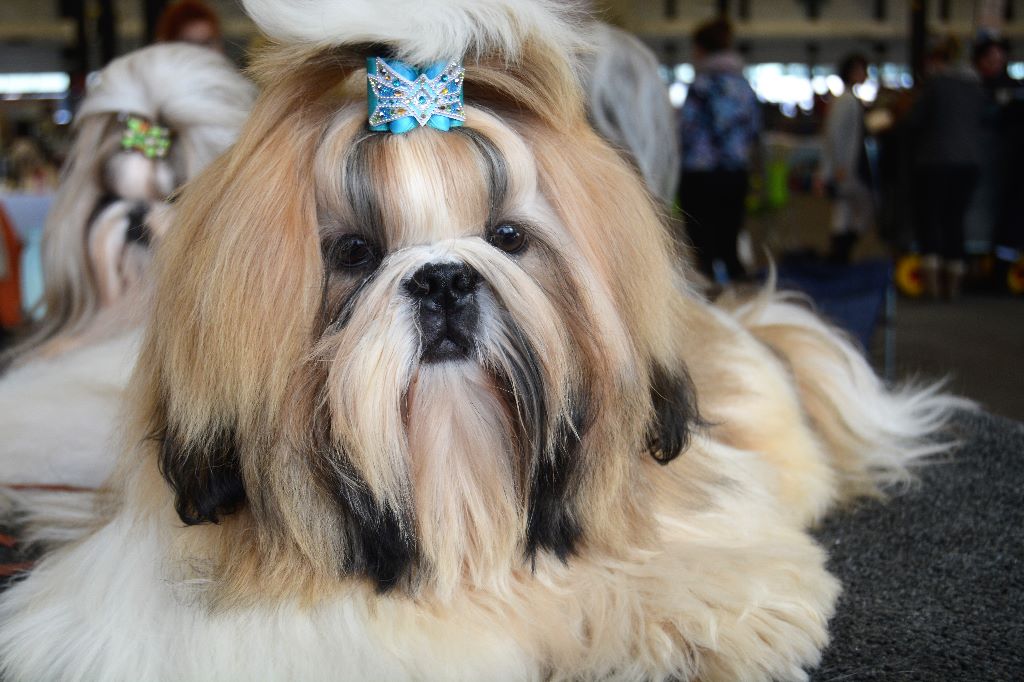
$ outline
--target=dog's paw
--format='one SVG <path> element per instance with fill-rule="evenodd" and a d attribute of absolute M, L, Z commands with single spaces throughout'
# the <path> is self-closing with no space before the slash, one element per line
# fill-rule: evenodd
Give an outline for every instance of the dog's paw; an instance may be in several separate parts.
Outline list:
<path fill-rule="evenodd" d="M 821 652 L 828 641 L 828 622 L 833 613 L 840 588 L 838 581 L 824 569 L 824 554 L 812 545 L 802 560 L 773 557 L 760 552 L 752 553 L 745 568 L 730 574 L 720 573 L 695 590 L 704 590 L 709 619 L 700 648 L 702 654 L 694 679 L 731 681 L 807 680 L 807 670 L 820 663 Z"/>
<path fill-rule="evenodd" d="M 817 665 L 828 639 L 828 624 L 841 588 L 837 580 L 825 569 L 826 555 L 805 532 L 784 524 L 768 524 L 738 532 L 735 524 L 731 533 L 708 527 L 726 519 L 706 517 L 702 533 L 695 526 L 675 528 L 683 532 L 649 568 L 658 572 L 660 586 L 645 585 L 645 628 L 637 649 L 647 662 L 646 678 L 697 681 L 757 682 L 807 680 L 807 671 Z"/>

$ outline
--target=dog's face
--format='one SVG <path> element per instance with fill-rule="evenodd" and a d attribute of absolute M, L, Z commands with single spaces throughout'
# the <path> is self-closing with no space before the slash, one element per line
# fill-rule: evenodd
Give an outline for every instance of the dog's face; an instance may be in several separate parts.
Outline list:
<path fill-rule="evenodd" d="M 183 179 L 183 153 L 173 147 L 164 158 L 147 158 L 141 152 L 122 149 L 124 125 L 118 114 L 103 112 L 88 116 L 79 123 L 74 144 L 62 174 L 62 180 L 45 228 L 42 247 L 45 314 L 36 335 L 23 350 L 47 340 L 55 340 L 46 352 L 64 348 L 70 339 L 84 333 L 99 312 L 137 290 L 149 267 L 152 245 L 167 228 L 171 212 L 166 200 Z"/>
<path fill-rule="evenodd" d="M 110 117 L 110 129 L 101 148 L 100 156 L 104 158 L 98 173 L 101 191 L 86 227 L 86 247 L 89 264 L 101 306 L 109 305 L 137 286 L 144 276 L 150 259 L 150 248 L 163 223 L 159 220 L 150 220 L 152 212 L 160 209 L 181 181 L 181 172 L 175 168 L 175 154 L 164 158 L 148 158 L 140 152 L 120 149 L 122 125 L 115 117 Z"/>
<path fill-rule="evenodd" d="M 569 557 L 590 547 L 610 548 L 643 532 L 644 486 L 640 468 L 678 455 L 696 411 L 685 371 L 670 359 L 673 282 L 667 239 L 638 178 L 587 127 L 578 101 L 567 104 L 567 132 L 495 97 L 490 110 L 470 107 L 465 127 L 446 132 L 423 128 L 402 136 L 365 131 L 366 106 L 342 93 L 302 108 L 302 94 L 284 87 L 267 93 L 233 155 L 215 166 L 182 201 L 188 229 L 173 230 L 161 255 L 162 281 L 173 273 L 175 286 L 161 286 L 139 377 L 150 400 L 148 422 L 160 437 L 160 469 L 175 491 L 177 512 L 189 524 L 213 521 L 257 528 L 252 551 L 281 563 L 288 555 L 320 574 L 366 576 L 382 588 L 428 584 L 443 594 L 462 581 L 477 585 L 499 580 L 541 556 Z M 499 92 L 505 70 L 481 68 L 467 72 L 467 90 Z"/>

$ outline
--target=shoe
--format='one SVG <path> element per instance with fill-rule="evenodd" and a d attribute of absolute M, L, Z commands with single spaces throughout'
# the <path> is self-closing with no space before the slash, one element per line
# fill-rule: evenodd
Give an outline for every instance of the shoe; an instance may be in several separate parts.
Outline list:
<path fill-rule="evenodd" d="M 941 293 L 940 281 L 941 261 L 938 255 L 923 255 L 920 262 L 921 277 L 924 287 L 924 297 L 931 300 L 939 300 Z"/>

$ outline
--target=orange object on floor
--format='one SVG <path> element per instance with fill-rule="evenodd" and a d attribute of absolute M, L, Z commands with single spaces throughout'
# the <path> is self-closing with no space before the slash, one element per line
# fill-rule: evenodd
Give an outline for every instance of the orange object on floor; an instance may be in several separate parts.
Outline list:
<path fill-rule="evenodd" d="M 903 295 L 913 298 L 921 297 L 925 291 L 924 279 L 922 271 L 922 258 L 916 254 L 908 254 L 899 258 L 895 266 L 894 277 L 897 288 Z"/>
<path fill-rule="evenodd" d="M 11 221 L 0 204 L 0 326 L 7 328 L 13 328 L 20 324 L 22 319 L 20 284 L 20 258 L 22 246 Z"/>

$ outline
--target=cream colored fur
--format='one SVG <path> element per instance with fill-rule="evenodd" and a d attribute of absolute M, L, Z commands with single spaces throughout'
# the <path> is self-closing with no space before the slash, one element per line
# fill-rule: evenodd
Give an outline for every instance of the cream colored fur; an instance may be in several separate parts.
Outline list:
<path fill-rule="evenodd" d="M 925 462 L 934 455 L 948 451 L 952 444 L 947 437 L 922 437 L 928 434 L 941 434 L 943 426 L 954 411 L 977 409 L 972 401 L 943 393 L 942 381 L 918 385 L 911 383 L 890 389 L 885 386 L 866 361 L 862 353 L 846 335 L 827 324 L 797 295 L 774 292 L 769 288 L 758 296 L 742 302 L 722 302 L 740 322 L 776 353 L 782 356 L 799 393 L 801 406 L 808 420 L 829 446 L 843 497 L 878 493 L 881 488 L 908 484 L 914 481 L 913 467 Z"/>

